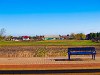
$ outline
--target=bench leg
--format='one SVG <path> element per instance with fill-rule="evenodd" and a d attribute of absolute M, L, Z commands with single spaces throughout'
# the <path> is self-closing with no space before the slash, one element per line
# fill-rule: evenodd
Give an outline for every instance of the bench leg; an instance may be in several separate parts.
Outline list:
<path fill-rule="evenodd" d="M 92 59 L 96 60 L 95 59 L 95 54 L 92 54 Z"/>
<path fill-rule="evenodd" d="M 92 58 L 93 60 L 94 56 L 92 53 Z"/>
<path fill-rule="evenodd" d="M 68 54 L 68 60 L 70 60 L 70 54 Z"/>
<path fill-rule="evenodd" d="M 94 55 L 94 61 L 95 59 L 95 53 Z"/>

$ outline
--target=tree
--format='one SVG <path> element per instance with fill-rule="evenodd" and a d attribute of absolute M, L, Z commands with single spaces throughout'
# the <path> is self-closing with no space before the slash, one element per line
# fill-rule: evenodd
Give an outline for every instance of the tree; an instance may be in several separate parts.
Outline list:
<path fill-rule="evenodd" d="M 90 41 L 93 37 L 93 33 L 90 33 Z"/>
<path fill-rule="evenodd" d="M 75 38 L 76 40 L 80 40 L 80 34 L 75 34 Z"/>
<path fill-rule="evenodd" d="M 76 34 L 72 33 L 69 35 L 69 39 L 75 39 L 75 35 Z"/>
<path fill-rule="evenodd" d="M 97 37 L 99 37 L 99 33 L 97 31 Z"/>
<path fill-rule="evenodd" d="M 82 33 L 80 33 L 81 40 L 85 40 L 86 39 L 86 35 Z"/>
<path fill-rule="evenodd" d="M 0 36 L 3 36 L 6 31 L 3 27 L 0 31 Z"/>
<path fill-rule="evenodd" d="M 3 28 L 0 30 L 0 40 L 3 40 L 5 38 L 3 37 L 6 30 Z"/>
<path fill-rule="evenodd" d="M 97 38 L 97 34 L 95 33 L 92 34 L 92 39 L 93 39 Z"/>
<path fill-rule="evenodd" d="M 79 34 L 75 34 L 75 39 L 79 40 L 83 40 L 86 39 L 86 35 L 82 33 L 77 33 Z"/>
<path fill-rule="evenodd" d="M 100 37 L 100 32 L 97 32 L 97 37 Z"/>

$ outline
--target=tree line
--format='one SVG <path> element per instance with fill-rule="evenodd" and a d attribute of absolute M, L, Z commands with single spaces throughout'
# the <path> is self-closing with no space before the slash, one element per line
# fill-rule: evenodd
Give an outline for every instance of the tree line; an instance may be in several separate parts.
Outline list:
<path fill-rule="evenodd" d="M 81 33 L 75 33 L 77 34 L 73 33 L 69 34 L 65 36 L 61 35 L 58 36 L 64 37 L 66 40 L 74 40 L 72 39 L 77 40 L 93 40 L 100 41 L 100 32 L 96 32 L 98 33 L 91 33 L 87 34 Z M 8 36 L 6 36 L 4 35 L 6 31 L 3 27 L 1 30 L 0 28 L 0 40 L 11 39 L 14 37 L 10 35 Z M 31 37 L 33 36 L 29 36 L 31 40 L 32 39 L 36 39 L 43 40 L 41 39 L 45 36 L 36 36 L 38 35 L 35 36 Z M 20 36 L 17 38 L 22 38 Z"/>
<path fill-rule="evenodd" d="M 87 40 L 90 40 L 100 38 L 100 32 L 96 32 L 98 33 L 93 33 L 87 34 Z"/>

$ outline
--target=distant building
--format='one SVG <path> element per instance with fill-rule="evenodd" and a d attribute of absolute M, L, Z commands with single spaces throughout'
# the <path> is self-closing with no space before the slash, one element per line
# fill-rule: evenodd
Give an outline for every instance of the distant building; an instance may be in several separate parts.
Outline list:
<path fill-rule="evenodd" d="M 60 38 L 60 40 L 65 40 L 69 39 L 69 35 L 61 35 Z"/>
<path fill-rule="evenodd" d="M 22 40 L 18 37 L 14 37 L 13 36 L 12 41 L 19 41 Z"/>
<path fill-rule="evenodd" d="M 30 36 L 22 36 L 22 40 L 30 40 L 29 37 Z"/>
<path fill-rule="evenodd" d="M 44 39 L 44 36 L 36 36 L 36 40 L 39 40 L 40 41 Z"/>
<path fill-rule="evenodd" d="M 58 35 L 44 35 L 44 40 L 59 40 L 60 38 L 60 36 Z"/>

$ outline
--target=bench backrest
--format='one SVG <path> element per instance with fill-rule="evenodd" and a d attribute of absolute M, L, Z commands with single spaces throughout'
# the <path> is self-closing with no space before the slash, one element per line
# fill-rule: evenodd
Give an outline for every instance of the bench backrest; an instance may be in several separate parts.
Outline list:
<path fill-rule="evenodd" d="M 75 47 L 73 48 L 68 48 L 68 52 L 72 52 L 75 51 L 75 52 L 79 51 L 90 52 L 94 52 L 95 51 L 95 47 Z"/>

